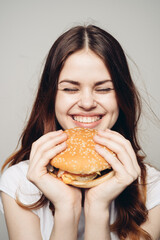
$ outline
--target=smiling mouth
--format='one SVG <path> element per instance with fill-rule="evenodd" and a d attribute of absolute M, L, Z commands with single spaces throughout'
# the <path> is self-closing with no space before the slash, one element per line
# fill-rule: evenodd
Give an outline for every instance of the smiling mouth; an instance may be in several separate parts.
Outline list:
<path fill-rule="evenodd" d="M 73 116 L 73 119 L 78 122 L 85 123 L 91 123 L 99 121 L 102 117 L 103 116 L 94 116 L 90 117 L 78 116 Z"/>

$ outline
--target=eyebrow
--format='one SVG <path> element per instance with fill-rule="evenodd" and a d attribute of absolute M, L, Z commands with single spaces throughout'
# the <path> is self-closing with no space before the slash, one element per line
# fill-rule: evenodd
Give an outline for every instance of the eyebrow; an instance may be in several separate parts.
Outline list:
<path fill-rule="evenodd" d="M 79 82 L 71 80 L 65 79 L 67 80 L 63 80 L 59 82 L 59 84 L 64 83 L 70 83 L 78 86 L 81 84 Z M 95 83 L 95 86 L 99 86 L 100 85 L 108 82 L 112 82 L 112 80 L 110 79 L 105 80 L 99 81 Z"/>

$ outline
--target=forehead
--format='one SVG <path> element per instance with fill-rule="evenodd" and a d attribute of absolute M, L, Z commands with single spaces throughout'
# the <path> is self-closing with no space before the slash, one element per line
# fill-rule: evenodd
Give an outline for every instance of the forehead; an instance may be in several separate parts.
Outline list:
<path fill-rule="evenodd" d="M 61 71 L 59 78 L 59 80 L 68 79 L 80 81 L 85 79 L 98 81 L 107 79 L 111 79 L 110 73 L 109 72 L 107 68 L 101 58 L 94 53 L 93 51 L 84 49 L 86 50 L 84 50 L 78 51 L 69 56 L 66 61 Z"/>

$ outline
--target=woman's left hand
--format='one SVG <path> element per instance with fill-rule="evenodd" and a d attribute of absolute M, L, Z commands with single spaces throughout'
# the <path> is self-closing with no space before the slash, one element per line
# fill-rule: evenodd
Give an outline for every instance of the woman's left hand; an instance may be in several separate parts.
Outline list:
<path fill-rule="evenodd" d="M 97 186 L 92 188 L 85 191 L 85 209 L 88 209 L 89 205 L 94 205 L 94 207 L 98 207 L 98 209 L 104 209 L 109 208 L 110 203 L 114 199 L 129 185 L 138 178 L 140 174 L 140 170 L 135 153 L 130 142 L 117 132 L 111 130 L 101 131 L 101 129 L 95 137 L 94 135 L 94 140 L 96 143 L 96 150 L 111 166 L 115 174 L 112 178 Z M 113 151 L 116 155 L 115 156 L 103 147 L 102 146 L 106 147 Z"/>

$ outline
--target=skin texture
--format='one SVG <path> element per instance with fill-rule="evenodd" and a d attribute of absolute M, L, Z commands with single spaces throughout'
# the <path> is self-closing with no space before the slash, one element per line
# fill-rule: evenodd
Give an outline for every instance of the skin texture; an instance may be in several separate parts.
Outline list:
<path fill-rule="evenodd" d="M 56 115 L 59 122 L 63 129 L 71 128 L 76 126 L 94 128 L 98 130 L 98 134 L 94 138 L 96 145 L 96 151 L 109 162 L 116 174 L 107 181 L 95 187 L 85 191 L 85 200 L 84 204 L 85 218 L 85 240 L 95 240 L 99 239 L 104 240 L 110 240 L 109 221 L 109 208 L 111 201 L 117 197 L 120 193 L 140 175 L 140 169 L 134 152 L 130 142 L 117 132 L 110 130 L 117 120 L 119 112 L 117 101 L 111 78 L 107 69 L 101 59 L 88 49 L 85 49 L 70 56 L 66 61 L 59 78 L 58 90 L 56 98 Z M 81 193 L 80 189 L 69 186 L 49 175 L 46 167 L 51 159 L 66 148 L 67 135 L 61 130 L 52 132 L 46 134 L 33 143 L 30 155 L 30 161 L 27 176 L 28 180 L 35 184 L 55 206 L 55 223 L 50 238 L 56 240 L 60 239 L 67 240 L 73 240 L 77 239 L 77 231 L 79 219 L 81 211 Z M 15 200 L 4 193 L 2 195 L 9 234 L 11 240 L 28 239 L 42 239 L 40 232 L 39 219 L 31 212 L 23 209 L 16 204 Z M 143 224 L 143 228 L 147 230 L 154 239 L 158 239 L 160 232 L 159 228 L 160 216 L 160 206 L 158 206 L 149 211 L 149 218 L 147 222 Z M 100 145 L 107 147 L 116 153 L 116 157 L 104 149 Z M 18 217 L 13 220 L 14 215 Z M 16 231 L 15 225 L 19 227 Z M 11 206 L 8 210 L 8 205 Z"/>
<path fill-rule="evenodd" d="M 108 71 L 103 62 L 99 57 L 89 50 L 82 50 L 71 55 L 67 60 L 60 74 L 59 79 L 58 89 L 55 106 L 56 110 L 56 114 L 58 121 L 63 128 L 66 129 L 78 126 L 83 127 L 99 129 L 104 130 L 108 128 L 112 128 L 118 118 L 119 110 L 113 85 L 111 77 Z M 72 118 L 75 116 L 90 117 L 97 117 L 101 116 L 102 118 L 98 121 L 90 123 L 84 123 L 76 121 Z M 61 103 L 65 101 L 65 105 Z"/>

